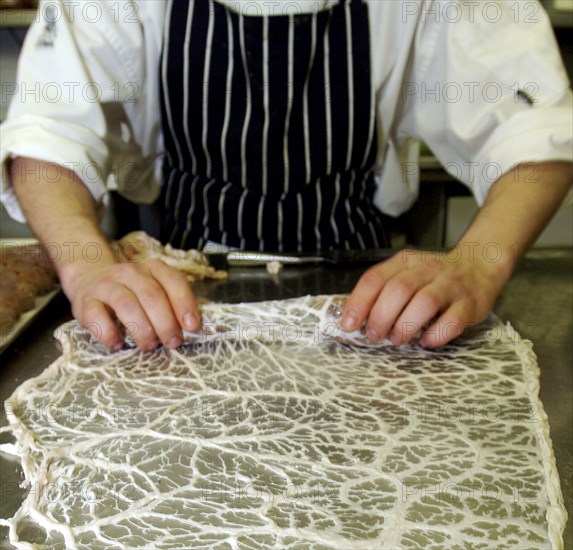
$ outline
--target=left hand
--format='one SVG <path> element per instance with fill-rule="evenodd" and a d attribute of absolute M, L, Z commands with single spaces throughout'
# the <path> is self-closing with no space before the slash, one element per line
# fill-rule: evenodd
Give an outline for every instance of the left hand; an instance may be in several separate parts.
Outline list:
<path fill-rule="evenodd" d="M 341 325 L 342 330 L 355 330 L 367 319 L 366 329 L 370 339 L 374 341 L 389 336 L 395 345 L 408 342 L 422 330 L 420 345 L 433 348 L 444 345 L 463 332 L 465 327 L 481 322 L 490 312 L 498 295 L 509 278 L 519 259 L 535 240 L 562 202 L 573 182 L 573 163 L 558 161 L 518 164 L 499 178 L 489 189 L 485 202 L 454 250 L 449 253 L 439 253 L 405 250 L 368 270 L 362 277 L 349 297 Z"/>
<path fill-rule="evenodd" d="M 403 250 L 384 262 L 376 265 L 365 272 L 350 295 L 343 315 L 341 327 L 348 331 L 356 330 L 366 319 L 366 336 L 373 342 L 388 337 L 397 345 L 408 343 L 423 330 L 419 344 L 430 349 L 444 345 L 461 334 L 467 326 L 479 323 L 488 316 L 506 279 L 502 270 L 497 269 L 496 264 L 475 256 L 456 258 L 445 253 Z"/>

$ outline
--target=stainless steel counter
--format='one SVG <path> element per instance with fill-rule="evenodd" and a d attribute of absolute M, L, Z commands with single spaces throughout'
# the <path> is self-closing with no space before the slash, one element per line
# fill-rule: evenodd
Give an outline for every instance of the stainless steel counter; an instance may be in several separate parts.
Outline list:
<path fill-rule="evenodd" d="M 566 506 L 569 516 L 573 516 L 573 309 L 573 250 L 547 250 L 531 253 L 520 266 L 499 301 L 495 311 L 502 319 L 509 320 L 522 336 L 533 341 L 541 372 L 541 398 L 549 418 L 552 438 Z M 285 269 L 278 279 L 273 279 L 262 269 L 232 269 L 228 281 L 199 284 L 196 288 L 196 294 L 218 301 L 232 302 L 290 298 L 308 294 L 349 292 L 365 268 L 306 267 Z M 37 375 L 60 355 L 52 332 L 62 323 L 72 318 L 66 298 L 60 296 L 43 312 L 33 325 L 1 355 L 0 382 L 0 399 L 3 403 L 24 380 Z M 18 462 L 0 454 L 0 474 L 1 478 L 0 517 L 7 518 L 14 514 L 26 494 L 19 486 L 22 476 Z M 566 549 L 573 549 L 573 527 L 569 520 L 564 536 Z M 0 547 L 9 547 L 6 540 L 7 530 L 0 527 Z M 6 416 L 2 408 L 0 419 L 0 425 L 6 425 Z M 4 434 L 1 442 L 9 440 Z"/>

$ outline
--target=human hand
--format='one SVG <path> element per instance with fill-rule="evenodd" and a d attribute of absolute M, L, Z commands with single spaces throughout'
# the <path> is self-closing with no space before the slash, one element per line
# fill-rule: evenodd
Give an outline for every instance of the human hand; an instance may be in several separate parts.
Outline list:
<path fill-rule="evenodd" d="M 386 261 L 371 268 L 362 276 L 349 297 L 342 319 L 341 328 L 348 331 L 356 330 L 366 320 L 366 334 L 372 342 L 388 337 L 397 345 L 410 342 L 421 330 L 420 344 L 425 347 L 434 348 L 444 345 L 462 333 L 467 326 L 479 323 L 487 317 L 507 278 L 506 271 L 497 268 L 495 263 L 476 256 L 456 258 L 454 262 L 446 253 L 404 250 Z"/>
<path fill-rule="evenodd" d="M 144 351 L 153 349 L 161 343 L 170 348 L 175 348 L 182 344 L 182 328 L 188 331 L 198 330 L 200 323 L 200 317 L 194 296 L 184 275 L 156 258 L 140 262 L 120 263 L 112 261 L 85 264 L 79 263 L 72 264 L 60 277 L 64 291 L 71 303 L 74 317 L 103 344 L 115 350 L 123 347 L 125 331 Z"/>

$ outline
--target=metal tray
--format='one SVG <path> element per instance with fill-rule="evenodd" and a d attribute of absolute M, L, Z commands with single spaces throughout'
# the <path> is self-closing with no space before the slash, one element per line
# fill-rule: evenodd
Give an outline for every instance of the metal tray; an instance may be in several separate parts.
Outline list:
<path fill-rule="evenodd" d="M 58 285 L 55 289 L 42 296 L 36 297 L 33 309 L 28 310 L 22 314 L 16 323 L 9 331 L 5 331 L 3 327 L 0 327 L 0 354 L 25 330 L 26 330 L 43 309 L 57 296 L 60 291 L 60 287 Z M 0 252 L 6 247 L 15 245 L 20 246 L 33 245 L 38 243 L 37 239 L 29 238 L 21 238 L 17 239 L 0 239 Z"/>

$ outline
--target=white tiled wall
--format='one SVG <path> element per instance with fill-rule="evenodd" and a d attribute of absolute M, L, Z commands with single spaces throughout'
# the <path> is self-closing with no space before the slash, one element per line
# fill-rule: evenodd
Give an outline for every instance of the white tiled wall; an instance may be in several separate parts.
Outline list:
<path fill-rule="evenodd" d="M 573 194 L 571 191 L 560 209 L 538 239 L 534 246 L 538 247 L 569 246 L 573 245 Z M 461 236 L 473 218 L 477 211 L 477 205 L 475 201 L 472 197 L 451 197 L 448 201 L 447 217 L 446 224 L 446 244 L 454 244 Z"/>
<path fill-rule="evenodd" d="M 19 29 L 14 29 L 0 28 L 0 120 L 4 120 L 10 96 L 8 92 L 10 84 L 16 82 L 16 66 L 21 43 L 23 39 L 25 30 Z M 14 221 L 9 217 L 3 207 L 0 207 L 0 237 L 4 238 L 11 237 L 26 237 L 31 236 L 31 233 L 26 225 L 21 224 Z"/>
<path fill-rule="evenodd" d="M 9 92 L 9 84 L 15 82 L 16 78 L 16 67 L 21 43 L 23 39 L 25 30 L 21 29 L 14 29 L 0 28 L 0 120 L 4 119 L 10 95 Z"/>

